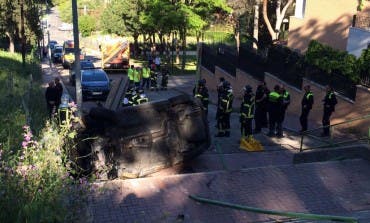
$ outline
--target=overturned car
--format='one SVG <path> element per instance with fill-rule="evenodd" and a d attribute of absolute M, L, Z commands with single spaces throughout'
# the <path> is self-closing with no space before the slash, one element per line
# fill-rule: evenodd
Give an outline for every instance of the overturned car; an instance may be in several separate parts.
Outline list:
<path fill-rule="evenodd" d="M 98 107 L 91 109 L 88 115 L 84 117 L 85 128 L 80 135 L 80 137 L 89 140 L 83 140 L 79 145 L 80 155 L 88 154 L 92 154 L 87 162 L 89 165 L 89 169 L 98 175 L 100 179 L 127 178 L 131 178 L 142 177 L 160 170 L 191 159 L 205 151 L 210 145 L 210 137 L 208 123 L 207 119 L 202 109 L 201 103 L 187 95 L 179 95 L 167 99 L 147 103 L 137 106 L 120 108 L 116 111 L 110 110 L 102 107 Z"/>

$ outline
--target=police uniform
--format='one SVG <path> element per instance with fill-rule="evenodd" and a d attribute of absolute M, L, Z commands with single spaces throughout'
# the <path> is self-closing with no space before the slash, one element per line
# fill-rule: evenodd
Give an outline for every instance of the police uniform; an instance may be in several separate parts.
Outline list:
<path fill-rule="evenodd" d="M 330 90 L 331 91 L 328 91 L 323 101 L 324 103 L 324 111 L 322 121 L 322 125 L 324 126 L 322 136 L 329 136 L 330 134 L 330 118 L 331 114 L 335 111 L 335 105 L 337 104 L 337 100 L 334 91 Z"/>
<path fill-rule="evenodd" d="M 150 68 L 148 67 L 144 67 L 142 70 L 142 86 L 141 86 L 142 88 L 146 87 L 146 89 L 149 89 L 150 79 Z"/>
<path fill-rule="evenodd" d="M 301 117 L 300 115 L 301 132 L 306 131 L 308 127 L 308 116 L 314 102 L 314 97 L 312 92 L 310 91 L 309 91 L 304 94 L 304 95 L 301 102 L 302 108 Z"/>
<path fill-rule="evenodd" d="M 255 96 L 255 105 L 256 109 L 255 114 L 255 128 L 254 132 L 257 133 L 261 132 L 262 127 L 267 127 L 267 110 L 268 100 L 269 90 L 265 87 L 266 86 L 262 84 L 257 87 L 257 88 Z"/>
<path fill-rule="evenodd" d="M 248 137 L 252 135 L 252 123 L 254 116 L 255 102 L 255 98 L 253 93 L 252 92 L 252 88 L 249 86 L 244 87 L 245 93 L 240 108 L 240 116 L 241 132 L 242 138 Z"/>
<path fill-rule="evenodd" d="M 283 99 L 282 95 L 278 93 L 279 89 L 279 87 L 275 86 L 274 91 L 270 92 L 268 98 L 268 102 L 269 122 L 269 136 L 274 136 L 276 131 L 276 133 L 277 137 L 281 137 L 283 136 L 282 131 L 282 119 L 281 119 L 283 111 Z"/>

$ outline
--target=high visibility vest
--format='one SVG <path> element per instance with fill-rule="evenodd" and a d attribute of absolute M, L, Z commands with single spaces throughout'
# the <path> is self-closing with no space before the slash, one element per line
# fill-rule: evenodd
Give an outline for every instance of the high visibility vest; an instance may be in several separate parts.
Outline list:
<path fill-rule="evenodd" d="M 149 101 L 150 100 L 146 97 L 142 98 L 140 96 L 137 100 L 137 103 L 135 104 L 141 104 L 145 103 Z"/>
<path fill-rule="evenodd" d="M 134 70 L 133 73 L 133 80 L 135 83 L 140 82 L 140 75 L 138 71 L 136 70 Z"/>
<path fill-rule="evenodd" d="M 312 96 L 313 98 L 313 93 L 311 92 L 309 92 L 308 94 L 307 92 L 306 99 L 308 100 L 310 99 L 308 98 Z"/>
<path fill-rule="evenodd" d="M 142 70 L 142 74 L 143 78 L 149 78 L 150 76 L 150 68 L 143 68 Z"/>
<path fill-rule="evenodd" d="M 128 77 L 130 81 L 133 81 L 134 79 L 134 75 L 133 77 L 134 70 L 130 68 L 129 67 L 127 74 L 128 72 Z"/>
<path fill-rule="evenodd" d="M 283 95 L 283 98 L 286 100 L 289 96 L 289 92 L 287 91 L 285 91 Z"/>
<path fill-rule="evenodd" d="M 278 102 L 278 100 L 281 96 L 280 94 L 274 91 L 270 92 L 270 93 L 268 98 L 270 102 Z"/>

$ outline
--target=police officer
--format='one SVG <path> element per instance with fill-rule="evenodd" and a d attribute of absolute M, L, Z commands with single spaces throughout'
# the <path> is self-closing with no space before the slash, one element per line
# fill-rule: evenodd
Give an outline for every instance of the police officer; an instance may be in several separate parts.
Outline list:
<path fill-rule="evenodd" d="M 335 111 L 335 105 L 337 104 L 337 100 L 333 89 L 330 85 L 327 85 L 326 88 L 326 95 L 324 99 L 323 100 L 324 111 L 322 121 L 323 129 L 323 133 L 320 135 L 323 137 L 330 136 L 330 118 L 331 114 Z"/>
<path fill-rule="evenodd" d="M 308 123 L 308 116 L 314 102 L 314 98 L 313 94 L 310 90 L 310 85 L 305 85 L 304 88 L 305 93 L 302 99 L 301 103 L 302 107 L 302 111 L 300 116 L 300 120 L 301 128 L 300 132 L 303 132 L 307 130 L 308 126 L 307 121 Z"/>
<path fill-rule="evenodd" d="M 255 104 L 256 108 L 255 115 L 255 128 L 254 133 L 260 133 L 262 128 L 263 127 L 267 127 L 267 113 L 268 97 L 269 93 L 270 93 L 264 81 L 262 81 L 258 86 L 256 90 L 255 99 Z"/>
<path fill-rule="evenodd" d="M 244 95 L 243 100 L 241 104 L 240 110 L 240 114 L 241 132 L 242 138 L 249 138 L 252 134 L 252 121 L 254 117 L 255 102 L 255 98 L 253 93 L 252 91 L 252 87 L 248 85 L 247 84 L 244 88 Z"/>
<path fill-rule="evenodd" d="M 280 93 L 280 86 L 276 84 L 273 91 L 269 93 L 268 100 L 269 123 L 269 131 L 268 136 L 275 136 L 275 132 L 278 137 L 283 137 L 282 128 L 282 118 L 281 120 L 283 109 L 283 98 L 281 94 Z"/>
<path fill-rule="evenodd" d="M 148 65 L 146 65 L 146 66 L 142 68 L 142 83 L 141 87 L 143 88 L 146 87 L 146 89 L 149 89 L 150 79 L 150 69 Z"/>
<path fill-rule="evenodd" d="M 193 93 L 194 97 L 199 99 L 202 103 L 203 107 L 203 109 L 206 115 L 208 114 L 208 113 L 209 95 L 208 90 L 206 86 L 206 80 L 204 79 L 202 79 L 198 81 L 198 86 L 197 86 L 193 89 Z"/>
<path fill-rule="evenodd" d="M 141 73 L 138 67 L 134 69 L 133 72 L 133 79 L 135 87 L 138 88 L 140 87 L 140 80 L 141 78 L 140 73 Z"/>
<path fill-rule="evenodd" d="M 280 93 L 283 98 L 283 104 L 281 116 L 282 117 L 280 117 L 282 124 L 285 118 L 285 114 L 288 107 L 290 103 L 290 95 L 288 91 L 287 91 L 283 85 L 280 88 Z"/>
<path fill-rule="evenodd" d="M 229 137 L 230 135 L 230 115 L 232 110 L 233 96 L 232 90 L 229 82 L 225 81 L 224 82 L 222 88 L 222 92 L 220 98 L 219 97 L 219 102 L 217 114 L 218 129 L 218 133 L 215 137 Z"/>
<path fill-rule="evenodd" d="M 127 72 L 129 81 L 129 85 L 130 87 L 134 86 L 134 75 L 133 75 L 135 67 L 134 69 L 134 65 L 131 65 L 131 66 L 128 70 Z"/>

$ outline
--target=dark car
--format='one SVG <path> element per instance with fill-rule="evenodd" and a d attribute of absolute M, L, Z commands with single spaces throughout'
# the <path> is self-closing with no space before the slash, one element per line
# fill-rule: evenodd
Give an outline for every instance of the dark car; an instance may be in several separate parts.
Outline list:
<path fill-rule="evenodd" d="M 81 60 L 80 63 L 80 68 L 81 70 L 94 69 L 95 67 L 93 63 L 89 60 Z M 71 68 L 69 74 L 70 74 L 69 76 L 69 80 L 72 85 L 75 85 L 75 73 L 73 68 Z"/>
<path fill-rule="evenodd" d="M 61 46 L 55 46 L 55 47 L 52 52 L 52 58 L 54 63 L 59 62 L 63 61 L 62 60 L 62 50 L 63 50 Z"/>
<path fill-rule="evenodd" d="M 82 94 L 83 100 L 92 99 L 106 100 L 110 90 L 110 81 L 105 71 L 101 69 L 88 69 L 86 70 L 81 70 L 81 80 Z"/>

